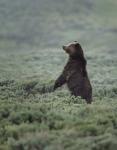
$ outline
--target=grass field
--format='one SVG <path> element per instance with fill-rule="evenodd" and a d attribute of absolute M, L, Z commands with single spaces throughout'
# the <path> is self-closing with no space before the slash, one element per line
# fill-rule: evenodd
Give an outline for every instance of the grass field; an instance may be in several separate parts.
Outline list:
<path fill-rule="evenodd" d="M 114 0 L 81 0 L 83 1 L 77 0 L 42 0 L 1 0 L 0 3 L 0 150 L 117 150 L 117 22 L 116 18 L 117 8 L 117 2 Z M 70 42 L 78 39 L 84 50 L 88 63 L 87 67 L 93 88 L 93 102 L 91 105 L 87 105 L 83 99 L 71 97 L 66 85 L 55 92 L 51 92 L 55 80 L 61 72 L 67 60 L 67 56 L 61 48 L 63 44 Z"/>

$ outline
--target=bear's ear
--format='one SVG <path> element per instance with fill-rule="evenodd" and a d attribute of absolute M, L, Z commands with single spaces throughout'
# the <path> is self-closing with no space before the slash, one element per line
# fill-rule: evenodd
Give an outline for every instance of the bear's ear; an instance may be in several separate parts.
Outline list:
<path fill-rule="evenodd" d="M 76 43 L 75 46 L 77 52 L 80 59 L 85 66 L 86 66 L 87 63 L 85 57 L 84 58 L 84 53 L 82 48 L 80 44 L 78 43 Z"/>

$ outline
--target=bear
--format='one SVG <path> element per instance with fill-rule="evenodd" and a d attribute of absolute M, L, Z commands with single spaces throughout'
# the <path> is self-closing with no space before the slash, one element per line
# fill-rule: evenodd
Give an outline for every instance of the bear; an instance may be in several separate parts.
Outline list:
<path fill-rule="evenodd" d="M 92 100 L 92 88 L 88 75 L 86 67 L 87 63 L 86 59 L 85 59 L 83 50 L 80 44 L 76 41 L 73 42 L 67 45 L 63 46 L 63 50 L 69 55 L 69 58 L 67 63 L 64 68 L 64 69 L 61 74 L 55 82 L 54 85 L 54 90 L 55 90 L 59 87 L 66 83 L 68 88 L 71 93 L 71 95 L 74 95 L 75 97 L 79 96 L 83 99 L 85 99 L 88 104 L 91 104 Z"/>

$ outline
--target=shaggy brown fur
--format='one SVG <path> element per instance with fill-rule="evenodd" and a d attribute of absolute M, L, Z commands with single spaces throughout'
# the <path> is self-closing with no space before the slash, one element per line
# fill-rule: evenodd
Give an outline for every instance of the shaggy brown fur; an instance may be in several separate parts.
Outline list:
<path fill-rule="evenodd" d="M 85 99 L 87 103 L 91 103 L 92 101 L 92 87 L 89 80 L 88 75 L 86 68 L 86 59 L 84 58 L 84 54 L 82 49 L 79 43 L 78 42 L 74 42 L 66 46 L 63 46 L 63 50 L 65 50 L 65 52 L 69 54 L 69 59 L 62 73 L 56 81 L 54 86 L 54 90 L 66 83 L 68 87 L 71 92 L 72 95 L 76 96 L 80 96 L 84 99 Z"/>

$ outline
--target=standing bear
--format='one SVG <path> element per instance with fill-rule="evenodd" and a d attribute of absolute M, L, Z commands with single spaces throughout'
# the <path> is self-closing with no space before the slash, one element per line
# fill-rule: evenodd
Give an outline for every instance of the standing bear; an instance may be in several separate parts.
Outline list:
<path fill-rule="evenodd" d="M 54 89 L 55 90 L 59 87 L 66 83 L 72 95 L 77 96 L 81 96 L 81 98 L 85 99 L 88 104 L 89 102 L 89 105 L 92 101 L 92 88 L 91 84 L 89 80 L 87 71 L 86 66 L 87 63 L 85 58 L 84 55 L 83 50 L 81 46 L 78 42 L 75 41 L 75 42 L 69 44 L 65 46 L 63 46 L 63 50 L 67 53 L 68 53 L 69 57 L 68 61 L 62 73 L 59 77 L 55 82 Z"/>

